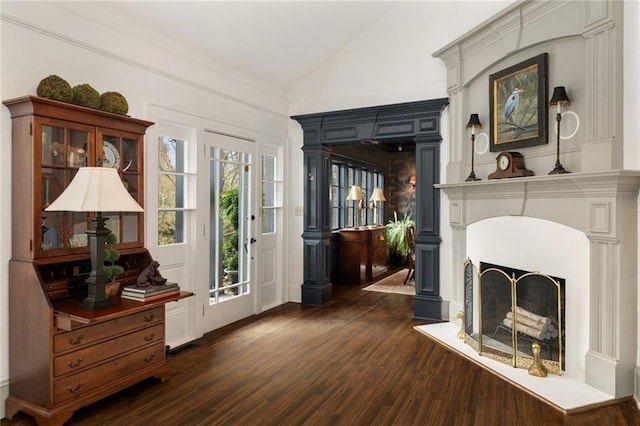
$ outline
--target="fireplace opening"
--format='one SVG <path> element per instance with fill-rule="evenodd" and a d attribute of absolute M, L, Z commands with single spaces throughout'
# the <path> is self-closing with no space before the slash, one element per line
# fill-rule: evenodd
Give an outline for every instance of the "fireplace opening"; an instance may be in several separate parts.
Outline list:
<path fill-rule="evenodd" d="M 477 279 L 473 277 L 475 268 L 469 260 L 465 266 L 465 334 L 471 338 L 472 343 L 480 353 L 520 368 L 529 368 L 532 364 L 535 354 L 534 346 L 538 348 L 541 359 L 550 372 L 560 375 L 565 368 L 564 354 L 565 280 L 537 272 L 531 272 L 485 262 L 480 262 L 480 270 L 476 269 Z M 473 312 L 476 308 L 478 312 L 476 317 Z"/>

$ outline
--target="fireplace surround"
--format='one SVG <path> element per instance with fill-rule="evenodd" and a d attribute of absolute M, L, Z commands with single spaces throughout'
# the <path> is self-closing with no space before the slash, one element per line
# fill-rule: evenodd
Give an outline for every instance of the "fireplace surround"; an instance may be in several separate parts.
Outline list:
<path fill-rule="evenodd" d="M 524 261 L 549 262 L 550 268 L 532 268 L 566 278 L 567 338 L 567 373 L 558 379 L 562 382 L 574 380 L 611 398 L 629 398 L 632 394 L 640 395 L 640 373 L 638 354 L 638 194 L 640 171 L 623 169 L 636 164 L 632 157 L 638 138 L 624 130 L 624 68 L 625 12 L 630 3 L 611 0 L 580 2 L 567 0 L 543 1 L 522 0 L 514 3 L 493 17 L 434 53 L 446 66 L 449 105 L 446 123 L 448 134 L 443 143 L 446 148 L 444 184 L 436 186 L 444 192 L 442 205 L 449 207 L 450 232 L 443 232 L 443 262 L 450 261 L 451 279 L 441 283 L 444 316 L 459 324 L 453 317 L 463 308 L 463 263 L 467 257 L 503 264 L 497 254 Z M 479 114 L 481 119 L 490 116 L 488 82 L 491 74 L 542 53 L 548 54 L 548 87 L 567 86 L 572 100 L 571 110 L 579 116 L 582 124 L 576 134 L 562 143 L 560 155 L 564 164 L 573 174 L 547 176 L 556 158 L 555 145 L 545 144 L 521 149 L 527 168 L 536 173 L 532 177 L 463 182 L 469 171 L 472 152 L 464 125 L 471 112 Z M 565 251 L 550 254 L 532 249 L 509 234 L 527 232 L 535 239 L 543 229 L 559 229 L 558 235 L 548 234 L 553 246 L 565 246 Z M 483 180 L 496 169 L 496 152 L 475 152 L 475 174 Z M 482 230 L 481 237 L 494 236 L 491 246 L 478 244 L 478 229 Z M 529 270 L 531 265 L 524 264 L 513 267 Z M 568 273 L 555 271 L 568 268 Z"/>
<path fill-rule="evenodd" d="M 572 379 L 576 379 L 615 398 L 633 395 L 637 342 L 637 292 L 636 288 L 638 231 L 637 226 L 637 201 L 640 184 L 640 172 L 624 171 L 601 172 L 520 178 L 501 180 L 443 184 L 438 185 L 448 196 L 450 204 L 450 221 L 453 237 L 453 265 L 463 265 L 467 254 L 467 230 L 470 225 L 487 219 L 514 216 L 540 219 L 569 227 L 584 234 L 588 242 L 588 265 L 577 265 L 588 271 L 587 282 L 567 276 L 567 307 L 573 306 L 571 295 L 575 286 L 580 286 L 584 289 L 588 309 L 584 309 L 582 317 L 567 317 L 567 330 L 575 330 L 580 341 L 571 342 L 577 347 L 586 348 L 580 353 L 574 353 L 575 363 L 581 367 L 569 375 Z M 452 292 L 450 311 L 454 313 L 463 309 L 463 271 L 461 266 L 454 269 Z M 570 253 L 566 253 L 565 262 L 581 262 Z M 519 250 L 515 244 L 510 250 Z M 568 356 L 567 363 L 573 362 Z M 559 241 L 550 244 L 563 244 Z"/>

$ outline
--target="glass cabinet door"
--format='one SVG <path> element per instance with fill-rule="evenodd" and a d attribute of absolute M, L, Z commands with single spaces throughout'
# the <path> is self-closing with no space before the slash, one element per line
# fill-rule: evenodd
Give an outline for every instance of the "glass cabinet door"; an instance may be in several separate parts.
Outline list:
<path fill-rule="evenodd" d="M 139 152 L 141 145 L 141 136 L 112 130 L 98 129 L 98 139 L 102 146 L 102 166 L 116 168 L 119 173 L 125 187 L 136 201 L 143 206 L 141 156 Z M 106 225 L 117 237 L 119 247 L 137 247 L 143 245 L 142 213 L 110 212 L 104 214 L 108 219 Z"/>
<path fill-rule="evenodd" d="M 90 165 L 90 152 L 93 141 L 93 128 L 89 126 L 73 126 L 65 122 L 53 120 L 36 121 L 36 139 L 40 136 L 40 144 L 35 145 L 40 147 L 40 188 L 35 188 L 41 192 L 36 199 L 40 199 L 40 226 L 36 227 L 34 235 L 39 239 L 38 249 L 42 251 L 60 250 L 82 248 L 86 249 L 87 243 L 86 231 L 88 224 L 88 217 L 87 213 L 44 211 L 64 190 L 74 177 L 79 167 Z"/>

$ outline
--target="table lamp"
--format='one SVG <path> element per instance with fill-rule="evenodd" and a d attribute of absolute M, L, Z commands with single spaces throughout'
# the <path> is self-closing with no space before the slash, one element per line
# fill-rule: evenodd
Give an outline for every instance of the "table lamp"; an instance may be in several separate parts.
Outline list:
<path fill-rule="evenodd" d="M 559 158 L 560 152 L 560 125 L 562 117 L 561 108 L 572 105 L 569 99 L 564 86 L 559 86 L 554 88 L 552 98 L 549 102 L 549 107 L 556 107 L 557 138 L 556 151 L 556 161 L 554 169 L 549 174 L 549 175 L 569 173 L 560 162 Z"/>
<path fill-rule="evenodd" d="M 374 225 L 378 226 L 382 225 L 379 222 L 379 214 L 378 209 L 380 200 L 381 201 L 386 201 L 382 188 L 378 187 L 376 187 L 373 191 L 370 201 L 375 203 L 374 216 Z"/>
<path fill-rule="evenodd" d="M 85 281 L 88 285 L 88 295 L 81 303 L 82 307 L 92 310 L 111 305 L 112 301 L 105 295 L 105 287 L 108 279 L 103 272 L 104 249 L 106 238 L 111 231 L 105 227 L 105 222 L 108 218 L 102 216 L 102 212 L 142 212 L 143 208 L 137 203 L 124 186 L 116 169 L 103 167 L 82 167 L 59 197 L 44 210 L 49 211 L 95 212 L 96 216 L 91 219 L 92 225 L 86 232 L 89 244 L 91 260 L 91 272 Z"/>
<path fill-rule="evenodd" d="M 357 210 L 359 202 L 364 199 L 364 195 L 360 186 L 356 185 L 352 185 L 350 190 L 346 199 L 348 201 L 354 201 L 353 216 L 353 228 L 358 230 L 357 219 Z"/>
<path fill-rule="evenodd" d="M 474 162 L 475 140 L 475 133 L 476 129 L 483 129 L 477 113 L 474 113 L 470 115 L 469 121 L 465 128 L 471 128 L 471 170 L 470 174 L 465 181 L 469 182 L 470 181 L 476 181 L 481 180 L 476 177 L 474 169 Z"/>

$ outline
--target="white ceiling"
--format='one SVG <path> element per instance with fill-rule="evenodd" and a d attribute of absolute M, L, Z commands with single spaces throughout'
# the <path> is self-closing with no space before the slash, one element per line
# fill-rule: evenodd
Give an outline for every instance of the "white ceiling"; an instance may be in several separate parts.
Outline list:
<path fill-rule="evenodd" d="M 153 37 L 157 44 L 163 35 L 169 38 L 165 46 L 172 44 L 203 55 L 203 60 L 216 62 L 223 66 L 287 91 L 302 81 L 388 13 L 400 1 L 100 1 L 96 2 L 57 2 L 59 6 L 116 28 L 134 33 L 137 37 Z"/>

